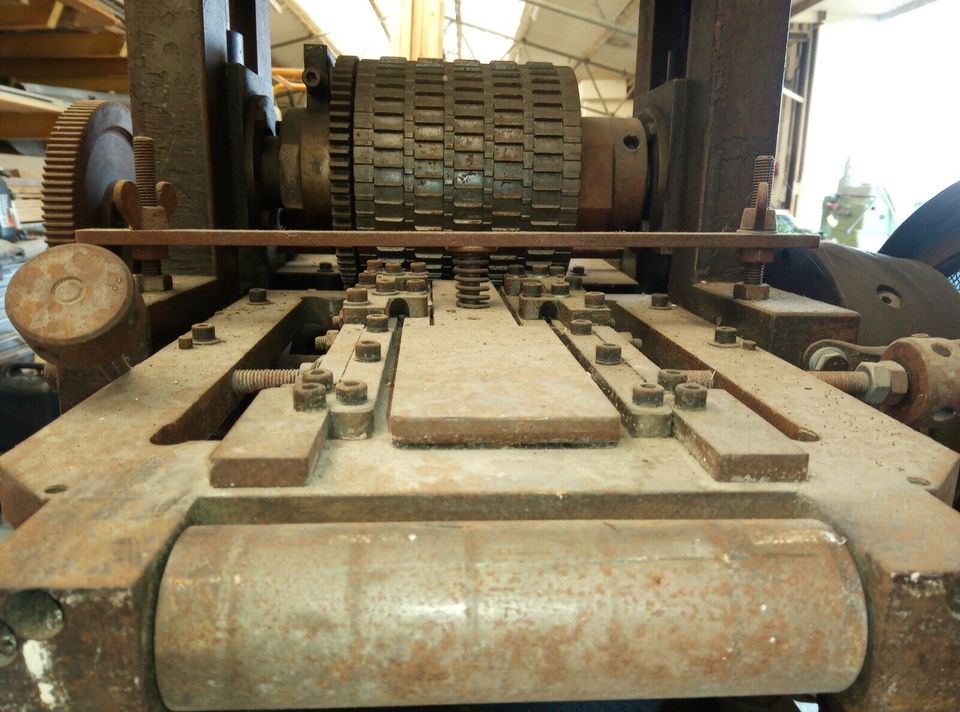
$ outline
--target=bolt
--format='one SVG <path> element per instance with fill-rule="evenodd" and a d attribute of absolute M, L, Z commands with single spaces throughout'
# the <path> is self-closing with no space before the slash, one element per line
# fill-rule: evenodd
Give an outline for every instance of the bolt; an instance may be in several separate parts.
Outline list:
<path fill-rule="evenodd" d="M 549 263 L 535 263 L 531 265 L 532 273 L 538 276 L 549 275 Z"/>
<path fill-rule="evenodd" d="M 702 385 L 688 382 L 677 385 L 674 391 L 675 405 L 682 410 L 703 410 L 706 406 L 708 389 Z"/>
<path fill-rule="evenodd" d="M 298 369 L 235 369 L 231 375 L 231 385 L 234 392 L 238 394 L 245 394 L 254 393 L 267 388 L 271 388 L 294 383 L 299 375 Z"/>
<path fill-rule="evenodd" d="M 663 405 L 664 397 L 664 387 L 658 384 L 648 383 L 641 383 L 633 386 L 632 393 L 632 400 L 635 405 L 646 407 L 658 407 Z"/>
<path fill-rule="evenodd" d="M 757 345 L 755 341 L 749 340 L 743 340 L 741 343 L 741 347 L 745 350 L 754 351 L 757 349 Z"/>
<path fill-rule="evenodd" d="M 585 319 L 575 319 L 570 322 L 570 330 L 573 335 L 591 335 L 593 323 L 589 320 Z"/>
<path fill-rule="evenodd" d="M 7 600 L 3 609 L 4 621 L 19 639 L 47 640 L 56 636 L 63 629 L 64 617 L 63 611 L 59 604 L 50 594 L 40 590 L 25 590 L 12 594 Z"/>
<path fill-rule="evenodd" d="M 753 207 L 756 205 L 759 187 L 760 183 L 766 182 L 772 192 L 775 170 L 775 165 L 776 161 L 775 156 L 767 155 L 760 155 L 755 158 L 752 189 L 750 198 L 749 207 Z M 767 205 L 759 206 L 762 209 L 770 209 L 769 192 Z"/>
<path fill-rule="evenodd" d="M 752 285 L 754 286 L 763 284 L 765 265 L 762 263 L 754 263 L 752 262 L 743 264 L 744 276 L 743 283 L 746 285 Z"/>
<path fill-rule="evenodd" d="M 737 340 L 737 329 L 733 327 L 719 326 L 715 328 L 714 337 L 714 343 L 723 345 L 736 344 Z"/>
<path fill-rule="evenodd" d="M 586 292 L 584 295 L 584 303 L 587 308 L 602 308 L 605 304 L 605 296 L 603 292 Z"/>
<path fill-rule="evenodd" d="M 0 622 L 0 668 L 8 665 L 15 660 L 18 646 L 17 640 L 14 634 L 7 625 Z"/>
<path fill-rule="evenodd" d="M 421 278 L 411 278 L 406 281 L 406 291 L 417 293 L 423 293 L 427 291 L 427 281 Z"/>
<path fill-rule="evenodd" d="M 338 402 L 345 405 L 363 405 L 367 400 L 367 385 L 365 382 L 353 380 L 343 380 L 336 384 L 336 394 Z"/>
<path fill-rule="evenodd" d="M 368 290 L 363 287 L 353 287 L 346 290 L 346 302 L 353 304 L 364 304 L 368 302 Z"/>
<path fill-rule="evenodd" d="M 326 389 L 322 384 L 316 383 L 299 383 L 294 385 L 293 394 L 293 398 L 294 410 L 299 412 L 314 411 L 323 409 L 326 404 Z"/>
<path fill-rule="evenodd" d="M 355 350 L 355 360 L 359 362 L 368 363 L 373 363 L 381 361 L 381 346 L 379 342 L 371 340 L 361 340 L 356 343 Z"/>
<path fill-rule="evenodd" d="M 427 266 L 425 262 L 420 261 L 410 262 L 410 271 L 415 274 L 421 275 L 425 275 L 427 272 Z"/>
<path fill-rule="evenodd" d="M 654 293 L 651 297 L 650 307 L 654 309 L 669 309 L 670 307 L 668 294 Z"/>
<path fill-rule="evenodd" d="M 555 282 L 550 285 L 550 290 L 552 295 L 559 296 L 565 296 L 569 295 L 570 289 L 569 283 L 564 280 L 560 282 Z"/>
<path fill-rule="evenodd" d="M 329 391 L 333 389 L 333 373 L 328 369 L 320 367 L 314 367 L 309 370 L 304 372 L 301 377 L 303 383 L 311 383 L 323 386 L 325 392 Z"/>
<path fill-rule="evenodd" d="M 388 331 L 389 322 L 389 318 L 387 315 L 380 313 L 374 313 L 366 315 L 364 324 L 366 330 L 372 333 L 383 333 Z"/>
<path fill-rule="evenodd" d="M 658 373 L 658 383 L 663 386 L 666 391 L 673 391 L 679 385 L 687 381 L 688 377 L 686 373 L 680 370 L 674 369 L 661 369 Z"/>
<path fill-rule="evenodd" d="M 621 349 L 620 345 L 607 343 L 600 343 L 596 345 L 595 354 L 595 359 L 598 364 L 603 365 L 614 365 L 619 364 L 622 360 Z"/>
<path fill-rule="evenodd" d="M 836 347 L 822 347 L 814 352 L 809 359 L 807 366 L 809 370 L 816 371 L 846 371 L 849 367 L 846 354 L 843 350 Z"/>
<path fill-rule="evenodd" d="M 529 297 L 542 297 L 543 293 L 543 286 L 539 281 L 527 280 L 522 283 L 521 290 L 521 295 Z"/>
<path fill-rule="evenodd" d="M 216 334 L 214 325 L 206 323 L 193 324 L 191 331 L 193 343 L 196 345 L 214 343 L 218 340 Z"/>
<path fill-rule="evenodd" d="M 182 350 L 187 350 L 193 348 L 193 341 L 191 335 L 183 335 L 178 338 L 178 348 Z"/>
<path fill-rule="evenodd" d="M 267 290 L 263 288 L 250 288 L 248 295 L 249 302 L 255 304 L 264 304 L 268 303 L 267 294 Z"/>
<path fill-rule="evenodd" d="M 135 179 L 138 196 L 142 207 L 156 207 L 158 203 L 156 187 L 157 182 L 154 146 L 153 139 L 146 136 L 135 136 L 133 140 L 134 164 Z"/>
<path fill-rule="evenodd" d="M 581 276 L 585 275 L 585 267 L 582 265 L 573 265 L 570 270 L 573 275 Z"/>
<path fill-rule="evenodd" d="M 553 276 L 560 276 L 564 275 L 566 271 L 563 266 L 559 265 L 550 265 L 548 269 L 548 273 Z"/>
<path fill-rule="evenodd" d="M 376 290 L 378 294 L 392 294 L 397 292 L 397 281 L 395 277 L 380 275 L 376 279 Z"/>
<path fill-rule="evenodd" d="M 358 274 L 358 285 L 367 287 L 376 285 L 377 279 L 377 273 L 370 271 L 363 271 Z"/>

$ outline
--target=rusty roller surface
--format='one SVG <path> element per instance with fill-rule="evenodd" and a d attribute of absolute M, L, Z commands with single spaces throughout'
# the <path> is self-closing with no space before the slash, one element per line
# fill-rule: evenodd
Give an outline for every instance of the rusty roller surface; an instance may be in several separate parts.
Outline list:
<path fill-rule="evenodd" d="M 173 710 L 292 708 L 750 695 L 843 690 L 855 681 L 864 659 L 867 634 L 863 592 L 853 563 L 837 534 L 821 523 L 807 520 L 694 520 L 335 524 L 191 527 L 176 542 L 162 578 L 157 607 L 155 648 L 158 684 L 164 703 Z"/>

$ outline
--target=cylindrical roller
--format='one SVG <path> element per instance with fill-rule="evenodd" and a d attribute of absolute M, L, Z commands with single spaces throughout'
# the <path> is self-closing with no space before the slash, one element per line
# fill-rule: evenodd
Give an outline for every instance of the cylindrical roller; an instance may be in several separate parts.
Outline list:
<path fill-rule="evenodd" d="M 30 346 L 43 358 L 61 367 L 78 368 L 98 367 L 117 375 L 149 355 L 149 333 L 146 308 L 133 277 L 123 260 L 105 248 L 84 244 L 69 244 L 52 248 L 40 253 L 19 270 L 11 280 L 6 293 L 6 310 L 13 324 Z"/>
<path fill-rule="evenodd" d="M 646 131 L 641 121 L 635 118 L 593 118 L 584 118 L 582 128 L 583 140 L 582 171 L 578 227 L 582 230 L 616 230 L 639 229 L 643 215 L 648 179 L 648 156 Z"/>
<path fill-rule="evenodd" d="M 824 524 L 807 520 L 545 521 L 200 526 L 186 530 L 174 546 L 161 580 L 155 625 L 156 676 L 163 701 L 171 710 L 271 709 L 751 695 L 840 691 L 855 681 L 864 659 L 867 635 L 864 599 L 858 573 L 840 538 Z"/>

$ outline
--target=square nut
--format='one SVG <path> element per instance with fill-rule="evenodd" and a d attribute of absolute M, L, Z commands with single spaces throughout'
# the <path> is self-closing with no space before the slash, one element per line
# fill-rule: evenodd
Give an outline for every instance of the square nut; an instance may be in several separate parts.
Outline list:
<path fill-rule="evenodd" d="M 753 285 L 739 283 L 734 285 L 733 296 L 736 299 L 755 301 L 758 300 L 765 300 L 769 298 L 770 289 L 769 285 L 765 284 Z"/>

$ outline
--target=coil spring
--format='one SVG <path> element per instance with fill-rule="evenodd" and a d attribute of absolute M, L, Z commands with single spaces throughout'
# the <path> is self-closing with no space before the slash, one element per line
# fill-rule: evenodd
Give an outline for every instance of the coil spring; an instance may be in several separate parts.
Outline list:
<path fill-rule="evenodd" d="M 239 394 L 255 393 L 266 388 L 272 388 L 287 384 L 291 384 L 295 382 L 299 373 L 298 369 L 238 369 L 233 372 L 231 382 L 234 391 Z"/>
<path fill-rule="evenodd" d="M 472 309 L 480 309 L 489 307 L 489 293 L 490 288 L 489 273 L 489 257 L 490 251 L 479 248 L 462 248 L 454 253 L 454 277 L 456 284 L 457 307 Z"/>
<path fill-rule="evenodd" d="M 763 284 L 764 273 L 765 265 L 761 263 L 744 263 L 744 283 L 748 285 L 759 285 Z"/>

